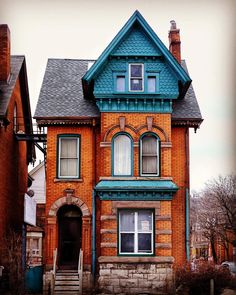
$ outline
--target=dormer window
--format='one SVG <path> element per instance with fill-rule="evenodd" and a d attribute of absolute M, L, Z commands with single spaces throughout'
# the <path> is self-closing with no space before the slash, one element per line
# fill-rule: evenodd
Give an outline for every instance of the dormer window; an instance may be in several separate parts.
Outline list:
<path fill-rule="evenodd" d="M 132 91 L 143 91 L 144 89 L 144 75 L 143 64 L 130 64 L 129 67 L 129 90 Z"/>
<path fill-rule="evenodd" d="M 118 75 L 116 78 L 116 91 L 119 92 L 125 92 L 125 75 Z"/>

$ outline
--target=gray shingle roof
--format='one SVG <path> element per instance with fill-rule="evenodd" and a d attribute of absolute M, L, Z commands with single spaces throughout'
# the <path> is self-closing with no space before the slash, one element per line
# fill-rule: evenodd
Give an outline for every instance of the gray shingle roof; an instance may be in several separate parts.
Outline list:
<path fill-rule="evenodd" d="M 82 79 L 88 68 L 88 62 L 92 62 L 92 60 L 82 60 L 60 59 L 49 59 L 47 65 L 34 117 L 38 119 L 56 118 L 67 117 L 71 118 L 76 117 L 100 117 L 99 111 L 94 101 L 84 99 L 81 79 Z M 186 94 L 184 99 L 176 101 L 173 105 L 173 109 L 172 118 L 175 120 L 181 119 L 200 120 L 202 119 L 199 107 L 195 95 L 192 85 L 190 86 Z M 185 61 L 182 61 L 182 65 L 187 72 Z"/>
<path fill-rule="evenodd" d="M 80 60 L 58 59 L 49 59 L 47 65 L 45 74 L 34 117 L 37 118 L 64 117 L 98 117 L 100 114 L 95 102 L 84 99 L 81 79 L 87 70 L 89 60 Z"/>
<path fill-rule="evenodd" d="M 5 117 L 7 113 L 8 104 L 9 104 L 15 85 L 16 81 L 19 76 L 20 71 L 24 60 L 24 56 L 11 56 L 11 74 L 9 82 L 1 81 L 0 84 L 0 117 Z"/>

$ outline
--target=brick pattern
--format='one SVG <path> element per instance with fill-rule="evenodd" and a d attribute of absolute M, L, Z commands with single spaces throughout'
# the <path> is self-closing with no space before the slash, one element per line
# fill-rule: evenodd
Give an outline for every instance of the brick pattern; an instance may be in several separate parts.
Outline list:
<path fill-rule="evenodd" d="M 17 109 L 17 120 L 23 131 L 24 131 L 23 113 L 19 79 L 17 81 L 8 106 L 8 110 L 7 119 L 11 122 L 6 128 L 0 127 L 0 186 L 1 190 L 0 199 L 0 245 L 1 243 L 0 252 L 0 264 L 4 265 L 7 256 L 4 253 L 6 246 L 3 237 L 10 228 L 18 229 L 21 233 L 23 223 L 24 201 L 24 195 L 27 190 L 27 177 L 28 173 L 27 168 L 27 151 L 25 142 L 19 142 L 14 138 L 13 121 L 14 108 L 16 103 Z"/>
<path fill-rule="evenodd" d="M 0 25 L 0 81 L 7 81 L 9 77 L 10 73 L 10 33 L 9 29 L 7 25 Z"/>

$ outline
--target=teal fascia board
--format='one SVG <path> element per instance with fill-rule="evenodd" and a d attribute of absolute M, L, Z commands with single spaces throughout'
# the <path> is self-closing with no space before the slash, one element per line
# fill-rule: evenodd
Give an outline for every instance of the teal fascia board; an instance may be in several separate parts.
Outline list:
<path fill-rule="evenodd" d="M 153 200 L 172 200 L 174 194 L 178 189 L 177 185 L 173 182 L 168 180 L 169 181 L 161 180 L 152 181 L 144 180 L 133 180 L 129 181 L 117 180 L 103 180 L 98 183 L 95 188 L 97 193 L 101 200 Z"/>
<path fill-rule="evenodd" d="M 186 92 L 192 80 L 191 80 L 189 76 L 182 67 L 176 60 L 163 43 L 149 25 L 137 9 L 134 13 L 115 37 L 103 52 L 92 66 L 86 73 L 82 79 L 85 82 L 89 84 L 91 80 L 95 78 L 102 68 L 107 61 L 109 56 L 123 37 L 124 37 L 134 24 L 137 21 L 154 43 L 163 55 L 168 63 L 177 75 L 182 83 Z"/>

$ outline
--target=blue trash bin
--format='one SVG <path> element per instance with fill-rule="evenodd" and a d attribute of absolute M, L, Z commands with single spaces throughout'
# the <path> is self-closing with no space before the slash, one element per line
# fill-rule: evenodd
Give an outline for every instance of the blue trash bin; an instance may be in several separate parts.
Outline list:
<path fill-rule="evenodd" d="M 25 286 L 27 291 L 31 293 L 38 293 L 42 292 L 43 282 L 43 267 L 42 265 L 40 266 L 29 267 L 26 271 L 25 278 Z"/>

